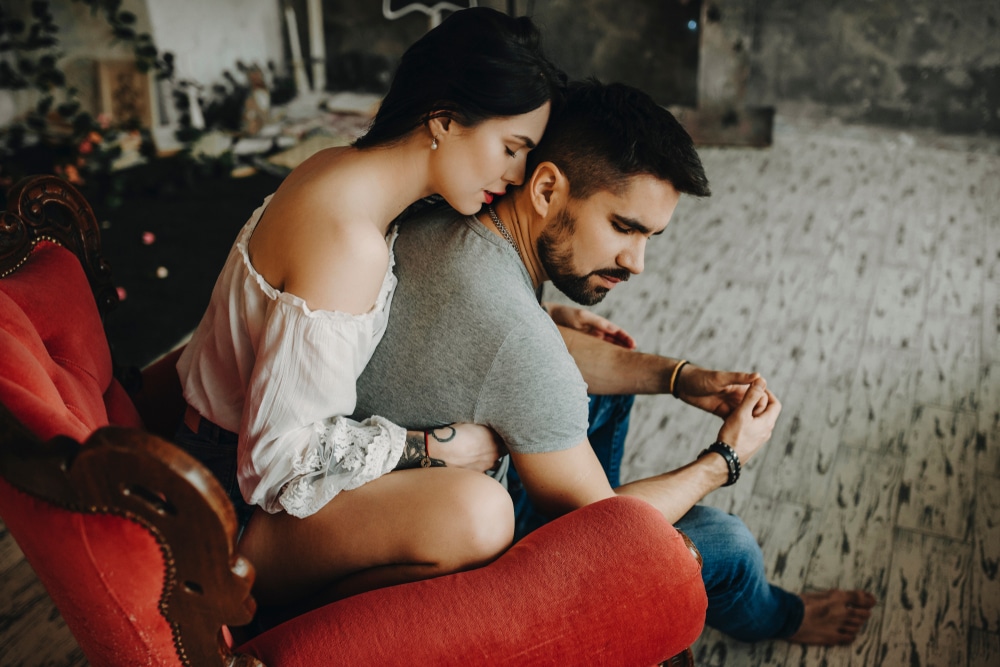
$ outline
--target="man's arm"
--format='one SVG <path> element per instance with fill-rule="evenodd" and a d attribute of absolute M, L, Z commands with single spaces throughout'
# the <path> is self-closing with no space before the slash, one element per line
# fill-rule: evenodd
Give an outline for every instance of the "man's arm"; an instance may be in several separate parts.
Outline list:
<path fill-rule="evenodd" d="M 680 360 L 634 351 L 568 327 L 557 325 L 567 347 L 588 386 L 588 391 L 593 394 L 659 394 L 668 392 L 671 374 Z"/>
<path fill-rule="evenodd" d="M 562 451 L 537 454 L 511 454 L 515 466 L 528 494 L 541 512 L 554 517 L 615 494 L 636 496 L 652 504 L 673 524 L 707 494 L 725 484 L 728 478 L 728 469 L 724 458 L 713 453 L 700 457 L 691 463 L 673 471 L 627 484 L 613 490 L 587 440 L 576 446 Z M 757 380 L 751 386 L 740 405 L 726 420 L 719 432 L 719 440 L 730 444 L 736 451 L 740 461 L 745 465 L 769 438 L 781 407 L 776 397 L 767 390 L 762 380 Z"/>
<path fill-rule="evenodd" d="M 727 482 L 727 469 L 724 460 L 718 456 L 705 456 L 679 469 L 612 489 L 602 468 L 589 443 L 585 442 L 566 450 L 536 454 L 511 454 L 515 468 L 532 501 L 543 514 L 554 518 L 578 508 L 614 495 L 631 495 L 647 501 L 659 510 L 669 522 L 674 523 L 706 495 Z"/>
<path fill-rule="evenodd" d="M 559 325 L 559 330 L 585 381 L 591 394 L 658 394 L 671 393 L 671 378 L 674 383 L 674 395 L 682 401 L 725 419 L 741 403 L 750 384 L 761 377 L 758 373 L 719 371 L 702 368 L 689 362 L 676 372 L 681 360 L 627 349 L 610 343 L 577 330 Z"/>

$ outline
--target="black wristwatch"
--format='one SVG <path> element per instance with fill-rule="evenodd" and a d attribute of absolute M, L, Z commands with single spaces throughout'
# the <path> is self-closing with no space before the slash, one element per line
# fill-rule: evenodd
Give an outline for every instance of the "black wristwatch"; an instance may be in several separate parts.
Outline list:
<path fill-rule="evenodd" d="M 709 453 L 716 453 L 723 457 L 727 464 L 728 470 L 728 478 L 724 486 L 734 485 L 739 478 L 741 471 L 741 466 L 738 455 L 731 446 L 721 441 L 717 441 L 701 452 L 697 458 L 699 459 Z"/>

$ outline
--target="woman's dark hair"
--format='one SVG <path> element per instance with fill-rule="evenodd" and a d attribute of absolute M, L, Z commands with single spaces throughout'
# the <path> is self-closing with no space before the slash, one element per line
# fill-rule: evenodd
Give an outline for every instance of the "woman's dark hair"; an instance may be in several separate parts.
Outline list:
<path fill-rule="evenodd" d="M 690 136 L 670 112 L 640 90 L 620 83 L 604 84 L 594 79 L 568 84 L 561 113 L 552 115 L 540 145 L 528 154 L 526 173 L 531 174 L 540 162 L 551 161 L 565 174 L 569 182 L 571 197 L 583 199 L 598 191 L 619 191 L 633 175 L 646 174 L 671 183 L 678 192 L 699 196 L 710 196 L 709 183 Z"/>
<path fill-rule="evenodd" d="M 513 18 L 493 9 L 478 7 L 455 12 L 416 42 L 404 53 L 389 90 L 367 132 L 353 144 L 357 147 L 364 148 L 392 143 L 433 118 L 443 116 L 470 127 L 490 118 L 516 116 L 538 108 L 550 100 L 556 108 L 566 76 L 544 56 L 540 44 L 540 33 L 528 17 Z"/>

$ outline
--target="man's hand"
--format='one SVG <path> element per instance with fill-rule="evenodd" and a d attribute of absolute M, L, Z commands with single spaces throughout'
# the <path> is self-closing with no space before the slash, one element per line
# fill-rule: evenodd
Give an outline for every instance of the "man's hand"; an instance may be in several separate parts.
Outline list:
<path fill-rule="evenodd" d="M 445 461 L 447 466 L 465 468 L 481 472 L 489 471 L 500 458 L 508 453 L 504 442 L 493 430 L 485 426 L 469 423 L 460 423 L 429 429 L 427 435 L 427 456 Z"/>
<path fill-rule="evenodd" d="M 605 318 L 595 314 L 588 310 L 571 306 L 547 302 L 543 304 L 553 321 L 558 325 L 584 333 L 631 350 L 636 347 L 636 342 L 628 333 Z"/>
<path fill-rule="evenodd" d="M 709 370 L 688 364 L 683 367 L 675 380 L 677 397 L 684 402 L 725 419 L 739 407 L 752 383 L 758 380 L 765 382 L 758 373 L 729 372 Z"/>
<path fill-rule="evenodd" d="M 735 449 L 741 463 L 745 465 L 771 436 L 775 424 L 781 409 L 781 405 L 776 396 L 766 388 L 763 378 L 756 378 L 746 391 L 740 404 L 726 419 L 718 435 L 718 439 L 730 445 Z"/>

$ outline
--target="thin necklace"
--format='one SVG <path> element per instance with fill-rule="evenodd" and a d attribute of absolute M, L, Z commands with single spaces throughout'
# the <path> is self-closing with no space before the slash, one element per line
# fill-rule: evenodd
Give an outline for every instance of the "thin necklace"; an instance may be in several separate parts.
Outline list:
<path fill-rule="evenodd" d="M 493 222 L 502 235 L 511 245 L 519 255 L 519 246 L 509 231 L 496 213 L 491 205 L 487 205 L 488 212 Z"/>

